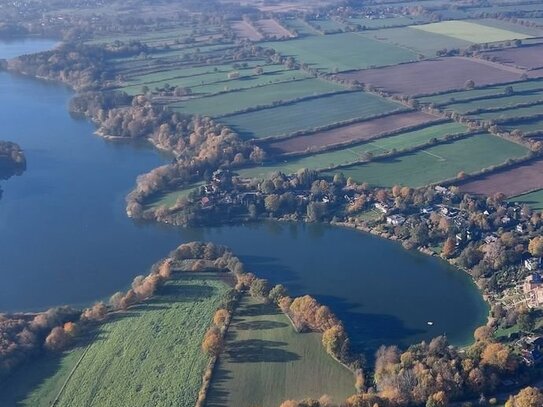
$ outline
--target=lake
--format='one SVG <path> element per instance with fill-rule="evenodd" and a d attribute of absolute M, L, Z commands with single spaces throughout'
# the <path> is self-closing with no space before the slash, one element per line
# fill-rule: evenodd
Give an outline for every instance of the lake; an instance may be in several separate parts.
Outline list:
<path fill-rule="evenodd" d="M 193 240 L 209 240 L 230 246 L 244 261 L 248 270 L 275 283 L 283 283 L 293 295 L 311 294 L 330 307 L 344 321 L 350 335 L 361 350 L 374 349 L 382 343 L 404 345 L 446 333 L 454 344 L 468 343 L 475 328 L 485 322 L 488 309 L 470 278 L 437 259 L 407 251 L 396 243 L 351 230 L 321 225 L 290 224 L 273 222 L 212 228 L 180 229 L 154 224 L 139 225 L 126 217 L 124 198 L 134 185 L 137 176 L 167 162 L 169 157 L 160 154 L 147 145 L 108 142 L 94 135 L 92 123 L 70 117 L 67 107 L 73 92 L 63 86 L 0 72 L 0 139 L 17 142 L 26 153 L 27 169 L 23 175 L 0 183 L 4 192 L 0 202 L 0 271 L 2 278 L 0 289 L 0 311 L 37 310 L 60 304 L 87 304 L 97 299 L 107 298 L 116 291 L 127 287 L 135 275 L 147 273 L 150 266 L 182 242 Z M 47 49 L 54 45 L 54 41 L 22 41 L 18 52 L 16 43 L 0 43 L 0 58 Z"/>

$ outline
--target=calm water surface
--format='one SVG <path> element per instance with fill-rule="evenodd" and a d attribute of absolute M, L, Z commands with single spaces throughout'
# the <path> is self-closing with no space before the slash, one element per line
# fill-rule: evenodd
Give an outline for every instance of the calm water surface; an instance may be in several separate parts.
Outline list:
<path fill-rule="evenodd" d="M 230 246 L 244 261 L 250 270 L 274 283 L 281 282 L 295 295 L 310 293 L 331 307 L 345 323 L 354 341 L 364 348 L 374 348 L 382 343 L 406 344 L 446 333 L 454 343 L 466 343 L 470 338 L 474 328 L 484 322 L 487 308 L 469 278 L 436 259 L 405 251 L 398 244 L 353 231 L 321 225 L 268 223 L 200 229 L 174 229 L 158 225 L 139 226 L 125 216 L 124 197 L 134 185 L 136 176 L 168 161 L 150 147 L 106 142 L 93 134 L 93 126 L 88 122 L 71 118 L 66 108 L 72 92 L 65 87 L 0 72 L 0 139 L 15 141 L 26 151 L 27 169 L 23 175 L 1 183 L 4 193 L 0 203 L 0 310 L 36 310 L 59 304 L 85 304 L 124 288 L 135 275 L 147 273 L 149 266 L 183 241 L 210 240 Z M 46 49 L 55 43 L 44 41 L 20 43 L 0 44 L 0 58 Z"/>

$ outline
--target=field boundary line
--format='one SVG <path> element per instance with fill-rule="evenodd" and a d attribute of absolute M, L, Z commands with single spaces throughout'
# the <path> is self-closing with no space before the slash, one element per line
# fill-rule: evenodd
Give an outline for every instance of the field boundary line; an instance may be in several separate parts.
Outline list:
<path fill-rule="evenodd" d="M 83 359 L 87 354 L 90 349 L 90 348 L 94 343 L 94 341 L 98 335 L 98 331 L 92 338 L 89 344 L 75 365 L 59 390 L 55 398 L 52 402 L 51 405 L 52 407 L 56 406 L 60 398 L 68 383 L 81 363 Z"/>

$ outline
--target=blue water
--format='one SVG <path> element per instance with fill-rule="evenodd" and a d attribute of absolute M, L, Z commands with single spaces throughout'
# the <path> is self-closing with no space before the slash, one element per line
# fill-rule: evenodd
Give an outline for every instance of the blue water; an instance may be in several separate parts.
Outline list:
<path fill-rule="evenodd" d="M 436 259 L 403 250 L 400 245 L 355 231 L 320 225 L 269 223 L 200 229 L 175 229 L 155 224 L 139 225 L 126 217 L 124 198 L 133 186 L 138 175 L 168 161 L 149 146 L 107 142 L 93 134 L 94 128 L 89 122 L 71 118 L 66 108 L 72 92 L 63 86 L 0 72 L 0 139 L 18 142 L 27 156 L 27 171 L 22 175 L 1 183 L 4 193 L 0 203 L 0 311 L 37 310 L 60 304 L 83 304 L 107 297 L 128 285 L 135 275 L 147 273 L 150 265 L 181 243 L 190 240 L 210 240 L 230 246 L 245 262 L 249 270 L 275 283 L 282 282 L 295 295 L 310 293 L 331 307 L 345 323 L 352 338 L 362 349 L 375 348 L 382 343 L 406 344 L 446 333 L 454 343 L 463 343 L 469 340 L 474 328 L 485 322 L 487 307 L 468 277 Z M 6 48 L 0 42 L 0 58 L 16 53 L 13 43 Z M 25 53 L 33 50 L 30 41 L 21 45 Z M 43 49 L 44 43 L 38 42 L 35 51 Z"/>

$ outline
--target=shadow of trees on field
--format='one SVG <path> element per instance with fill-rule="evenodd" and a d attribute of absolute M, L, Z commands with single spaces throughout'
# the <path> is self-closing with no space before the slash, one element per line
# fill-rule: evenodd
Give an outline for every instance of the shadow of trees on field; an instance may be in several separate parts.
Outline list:
<path fill-rule="evenodd" d="M 232 342 L 230 343 L 226 352 L 230 362 L 235 363 L 256 363 L 267 362 L 282 363 L 299 360 L 300 356 L 293 352 L 288 351 L 282 348 L 288 345 L 286 342 L 255 339 L 250 339 Z"/>
<path fill-rule="evenodd" d="M 275 321 L 270 321 L 263 320 L 259 321 L 241 322 L 236 324 L 236 330 L 267 330 L 271 329 L 282 328 L 288 326 L 288 324 Z"/>

